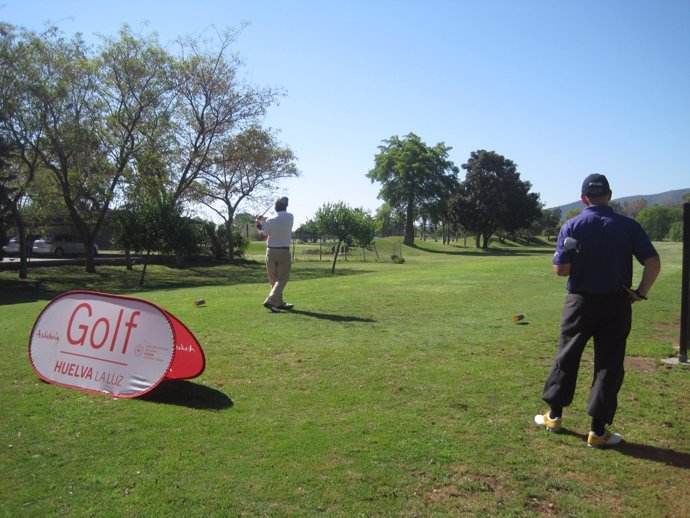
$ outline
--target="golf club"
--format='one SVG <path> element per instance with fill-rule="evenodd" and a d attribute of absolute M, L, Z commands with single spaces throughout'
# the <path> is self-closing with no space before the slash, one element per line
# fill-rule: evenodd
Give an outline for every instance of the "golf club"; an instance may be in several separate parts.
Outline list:
<path fill-rule="evenodd" d="M 270 203 L 260 216 L 257 216 L 257 221 L 256 226 L 258 230 L 262 230 L 262 224 L 260 220 L 270 209 L 273 205 L 273 203 Z"/>
<path fill-rule="evenodd" d="M 259 217 L 263 217 L 270 209 L 273 205 L 273 203 L 272 203 L 267 206 L 267 207 L 264 211 Z"/>

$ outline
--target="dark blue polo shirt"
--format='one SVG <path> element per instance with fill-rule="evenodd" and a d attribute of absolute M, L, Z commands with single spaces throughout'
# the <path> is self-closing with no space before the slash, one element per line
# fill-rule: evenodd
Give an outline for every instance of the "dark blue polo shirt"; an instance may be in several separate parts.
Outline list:
<path fill-rule="evenodd" d="M 632 260 L 633 256 L 642 264 L 645 260 L 658 254 L 645 232 L 637 221 L 622 215 L 616 214 L 610 206 L 587 206 L 582 213 L 566 221 L 560 231 L 552 264 L 571 264 L 571 270 L 567 285 L 568 292 L 575 293 L 606 294 L 622 293 L 622 286 L 631 286 L 633 269 Z M 579 242 L 579 252 L 566 252 L 563 245 L 565 238 L 571 236 Z"/>

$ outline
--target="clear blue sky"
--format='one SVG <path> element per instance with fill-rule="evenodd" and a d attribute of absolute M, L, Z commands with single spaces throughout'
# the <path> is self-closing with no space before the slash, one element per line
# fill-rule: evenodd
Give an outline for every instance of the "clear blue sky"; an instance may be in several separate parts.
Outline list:
<path fill-rule="evenodd" d="M 606 173 L 616 197 L 690 188 L 690 0 L 196 0 L 0 0 L 0 20 L 38 31 L 49 21 L 68 33 L 115 35 L 124 22 L 140 33 L 157 32 L 163 44 L 187 34 L 211 36 L 213 28 L 237 27 L 249 21 L 235 48 L 244 61 L 246 78 L 257 85 L 284 87 L 288 96 L 271 108 L 264 124 L 280 131 L 279 139 L 296 153 L 302 177 L 283 182 L 298 224 L 311 217 L 323 203 L 340 201 L 373 211 L 380 205 L 378 186 L 365 177 L 383 140 L 413 132 L 430 146 L 442 141 L 453 148 L 449 156 L 459 168 L 475 149 L 492 150 L 516 162 L 522 179 L 529 181 L 547 208 L 577 201 L 582 180 L 590 172 Z"/>

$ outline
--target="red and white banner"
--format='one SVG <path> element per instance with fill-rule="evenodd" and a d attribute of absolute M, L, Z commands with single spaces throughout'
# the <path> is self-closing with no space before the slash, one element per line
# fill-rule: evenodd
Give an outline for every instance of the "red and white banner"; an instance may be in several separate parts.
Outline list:
<path fill-rule="evenodd" d="M 205 358 L 199 343 L 187 327 L 165 310 L 154 304 L 141 299 L 88 291 L 71 291 L 58 296 L 45 307 L 34 324 L 29 345 L 29 355 L 33 368 L 42 379 L 51 383 L 92 392 L 105 393 L 115 397 L 136 397 L 149 391 L 166 379 L 187 379 L 200 375 L 205 367 Z"/>

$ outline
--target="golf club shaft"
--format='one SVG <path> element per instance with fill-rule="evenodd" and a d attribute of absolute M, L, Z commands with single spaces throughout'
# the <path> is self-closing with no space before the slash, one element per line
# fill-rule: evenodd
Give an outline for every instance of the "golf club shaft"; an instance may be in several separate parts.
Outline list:
<path fill-rule="evenodd" d="M 257 216 L 257 228 L 260 232 L 262 229 L 262 219 L 264 216 L 268 211 L 271 208 L 272 204 L 268 206 L 260 216 Z"/>
<path fill-rule="evenodd" d="M 273 204 L 270 204 L 259 217 L 261 218 L 262 217 L 269 211 Z"/>

